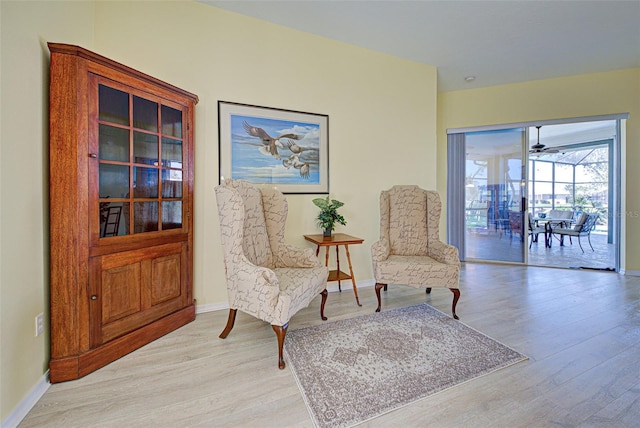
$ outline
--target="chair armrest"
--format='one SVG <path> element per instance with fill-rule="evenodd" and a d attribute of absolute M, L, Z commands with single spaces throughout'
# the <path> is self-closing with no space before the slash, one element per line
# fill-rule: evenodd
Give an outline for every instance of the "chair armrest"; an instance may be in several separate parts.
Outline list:
<path fill-rule="evenodd" d="M 264 304 L 268 307 L 274 308 L 278 302 L 280 291 L 278 281 L 275 273 L 270 269 L 252 264 L 243 254 L 235 258 L 231 263 L 226 264 L 227 274 L 227 285 L 230 302 L 236 305 L 241 301 L 244 306 L 259 296 L 260 304 Z M 240 307 L 240 309 L 246 310 L 246 307 Z"/>
<path fill-rule="evenodd" d="M 314 250 L 310 248 L 302 248 L 281 242 L 275 254 L 277 267 L 298 268 L 304 268 L 321 267 L 322 265 L 316 256 Z"/>
<path fill-rule="evenodd" d="M 446 244 L 441 241 L 429 241 L 428 252 L 429 257 L 433 258 L 433 259 L 442 263 L 460 266 L 460 261 L 458 255 L 458 251 L 456 247 L 448 244 Z"/>
<path fill-rule="evenodd" d="M 371 248 L 372 256 L 373 261 L 381 261 L 385 260 L 389 257 L 390 253 L 390 246 L 387 240 L 383 238 L 373 244 Z"/>

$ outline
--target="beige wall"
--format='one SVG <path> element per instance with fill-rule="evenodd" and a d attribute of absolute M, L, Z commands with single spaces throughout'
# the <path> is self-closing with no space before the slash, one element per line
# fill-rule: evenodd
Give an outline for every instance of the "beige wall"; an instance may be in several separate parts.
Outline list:
<path fill-rule="evenodd" d="M 217 100 L 221 100 L 329 114 L 330 176 L 331 196 L 346 202 L 341 212 L 349 224 L 338 229 L 366 239 L 364 244 L 351 250 L 358 281 L 372 280 L 370 246 L 378 237 L 378 199 L 380 190 L 404 182 L 431 188 L 436 187 L 436 69 L 237 15 L 194 2 L 1 2 L 2 35 L 2 168 L 0 178 L 2 183 L 0 285 L 1 307 L 0 420 L 5 420 L 41 378 L 48 364 L 48 334 L 34 338 L 34 317 L 43 310 L 48 314 L 48 242 L 47 197 L 48 179 L 47 94 L 48 41 L 77 44 L 199 95 L 200 101 L 196 108 L 195 295 L 199 306 L 221 307 L 227 302 L 214 192 L 218 179 Z M 290 214 L 286 232 L 289 242 L 308 247 L 301 235 L 320 232 L 313 221 L 318 209 L 310 201 L 317 195 L 288 195 Z M 365 308 L 374 309 L 372 289 L 360 293 Z M 329 301 L 327 315 L 332 316 Z"/>
<path fill-rule="evenodd" d="M 640 162 L 640 68 L 576 76 L 444 93 L 438 94 L 438 190 L 444 193 L 446 189 L 446 129 L 524 122 L 548 119 L 572 118 L 622 113 L 629 113 L 630 117 L 626 122 L 626 143 L 622 151 L 623 187 L 623 208 L 620 216 L 623 221 L 623 252 L 622 267 L 633 274 L 640 274 L 640 241 L 629 238 L 640 236 L 640 200 L 637 196 L 637 187 L 633 184 L 640 182 L 640 169 L 636 167 Z"/>
<path fill-rule="evenodd" d="M 355 271 L 360 280 L 371 279 L 370 247 L 378 233 L 378 191 L 395 183 L 416 183 L 428 187 L 436 186 L 435 155 L 436 69 L 347 45 L 198 4 L 158 3 L 152 10 L 143 2 L 103 3 L 96 6 L 96 48 L 99 52 L 195 93 L 201 98 L 196 110 L 196 144 L 195 295 L 200 305 L 226 302 L 221 247 L 218 235 L 217 211 L 213 189 L 218 182 L 218 150 L 217 101 L 221 100 L 319 113 L 329 114 L 330 195 L 346 203 L 341 212 L 349 223 L 340 230 L 365 238 L 365 245 L 352 250 Z M 302 234 L 320 232 L 313 221 L 318 209 L 310 202 L 314 195 L 288 195 L 290 214 L 286 232 L 289 242 L 305 246 Z M 181 31 L 156 32 L 157 23 L 174 23 L 176 18 L 186 23 Z M 114 33 L 108 29 L 116 27 L 122 30 Z"/>
<path fill-rule="evenodd" d="M 21 2 L 0 1 L 1 19 L 1 69 L 0 182 L 1 186 L 0 233 L 0 420 L 5 420 L 14 408 L 40 380 L 48 365 L 49 333 L 35 337 L 35 316 L 43 311 L 48 318 L 48 92 L 48 56 L 47 41 L 54 40 L 84 45 L 91 49 L 93 38 L 93 4 L 87 3 Z"/>

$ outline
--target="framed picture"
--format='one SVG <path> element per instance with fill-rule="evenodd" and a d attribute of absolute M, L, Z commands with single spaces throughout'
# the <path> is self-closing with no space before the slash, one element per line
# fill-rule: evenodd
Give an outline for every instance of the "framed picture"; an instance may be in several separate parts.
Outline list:
<path fill-rule="evenodd" d="M 284 193 L 317 194 L 329 194 L 328 115 L 318 114 L 220 101 L 218 105 L 219 119 L 219 182 L 227 178 L 243 180 L 258 184 L 272 184 Z"/>

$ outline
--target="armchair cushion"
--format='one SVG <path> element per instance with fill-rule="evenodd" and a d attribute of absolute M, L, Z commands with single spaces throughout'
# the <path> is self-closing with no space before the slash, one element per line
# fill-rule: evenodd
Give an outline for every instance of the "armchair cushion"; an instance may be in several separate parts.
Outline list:
<path fill-rule="evenodd" d="M 383 262 L 377 263 L 375 275 L 377 282 L 406 285 L 416 288 L 428 288 L 435 287 L 458 288 L 459 270 L 457 264 L 445 264 L 427 256 L 411 256 L 391 255 Z M 378 280 L 379 277 L 382 281 Z"/>

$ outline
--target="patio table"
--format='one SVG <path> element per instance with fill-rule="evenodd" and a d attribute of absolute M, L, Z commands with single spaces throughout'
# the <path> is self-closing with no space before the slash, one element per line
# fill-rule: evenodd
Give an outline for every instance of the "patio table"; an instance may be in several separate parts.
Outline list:
<path fill-rule="evenodd" d="M 545 217 L 543 218 L 537 216 L 533 218 L 536 225 L 539 225 L 540 223 L 544 224 L 545 230 L 545 247 L 551 248 L 552 244 L 552 226 L 557 226 L 569 228 L 574 223 L 575 219 Z"/>

